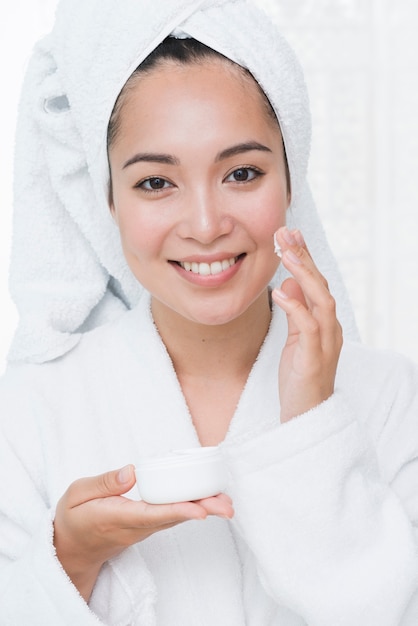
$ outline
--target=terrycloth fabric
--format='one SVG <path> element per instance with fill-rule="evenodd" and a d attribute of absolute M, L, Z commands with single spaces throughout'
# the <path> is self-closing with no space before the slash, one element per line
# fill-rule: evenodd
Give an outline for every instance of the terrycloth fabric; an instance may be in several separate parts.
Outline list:
<path fill-rule="evenodd" d="M 278 420 L 277 368 L 285 333 L 282 312 L 276 308 L 268 336 L 255 363 L 221 449 L 231 474 L 228 489 L 237 511 L 232 523 L 218 519 L 187 523 L 157 534 L 125 551 L 103 567 L 88 608 L 53 556 L 51 518 L 56 502 L 72 480 L 137 461 L 142 455 L 163 454 L 172 449 L 200 445 L 174 370 L 151 319 L 148 295 L 136 307 L 111 324 L 87 333 L 71 353 L 49 364 L 11 366 L 0 384 L 0 457 L 7 472 L 0 483 L 0 626 L 96 626 L 380 626 L 415 626 L 418 622 L 418 560 L 413 527 L 418 521 L 418 444 L 417 439 L 418 371 L 402 358 L 370 351 L 357 344 L 346 343 L 340 362 L 335 394 L 324 404 L 280 427 Z"/>
<path fill-rule="evenodd" d="M 310 122 L 307 96 L 301 69 L 293 53 L 266 16 L 245 0 L 155 0 L 151 2 L 103 0 L 62 0 L 58 7 L 54 30 L 35 47 L 22 92 L 16 146 L 14 227 L 10 279 L 10 290 L 19 311 L 19 323 L 9 355 L 11 361 L 47 361 L 65 353 L 79 341 L 82 332 L 113 318 L 136 303 L 142 291 L 128 268 L 122 253 L 117 229 L 108 212 L 108 169 L 106 151 L 106 131 L 112 108 L 123 85 L 137 65 L 167 36 L 177 29 L 207 44 L 250 70 L 270 99 L 281 125 L 291 174 L 292 204 L 289 213 L 289 225 L 301 227 L 320 270 L 326 275 L 338 305 L 338 314 L 347 338 L 357 335 L 350 306 L 305 181 L 310 141 Z M 282 282 L 280 270 L 275 282 Z"/>

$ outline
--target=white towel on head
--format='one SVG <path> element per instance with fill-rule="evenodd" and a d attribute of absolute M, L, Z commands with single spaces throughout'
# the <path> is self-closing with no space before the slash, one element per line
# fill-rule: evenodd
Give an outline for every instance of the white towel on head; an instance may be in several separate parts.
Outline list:
<path fill-rule="evenodd" d="M 120 90 L 134 69 L 164 38 L 177 29 L 207 44 L 250 70 L 270 99 L 281 125 L 291 174 L 292 205 L 289 211 L 289 223 L 302 229 L 316 262 L 327 277 L 338 304 L 338 312 L 346 334 L 354 337 L 356 332 L 350 305 L 306 184 L 306 174 L 310 142 L 309 105 L 301 69 L 292 51 L 265 14 L 245 0 L 155 0 L 151 3 L 134 0 L 124 0 L 123 7 L 113 0 L 61 0 L 52 32 L 35 47 L 22 92 L 16 144 L 14 228 L 10 277 L 10 290 L 19 311 L 19 322 L 9 355 L 9 360 L 43 362 L 64 354 L 78 342 L 81 333 L 119 314 L 138 300 L 142 289 L 132 275 L 124 259 L 117 229 L 108 210 L 108 170 L 106 148 L 106 134 L 109 117 Z M 284 278 L 280 269 L 275 282 Z"/>

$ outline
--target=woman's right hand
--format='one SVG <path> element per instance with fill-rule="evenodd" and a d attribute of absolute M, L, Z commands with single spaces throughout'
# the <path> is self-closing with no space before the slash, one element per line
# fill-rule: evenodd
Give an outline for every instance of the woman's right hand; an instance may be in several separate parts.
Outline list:
<path fill-rule="evenodd" d="M 143 540 L 154 533 L 174 526 L 188 520 L 203 520 L 209 515 L 231 518 L 234 514 L 230 498 L 224 494 L 196 501 L 161 505 L 152 505 L 142 501 L 134 501 L 122 496 L 135 485 L 135 471 L 131 464 L 124 468 L 97 476 L 80 479 L 71 484 L 58 503 L 54 523 L 54 541 L 57 557 L 70 578 L 84 599 L 88 602 L 101 567 L 107 560 L 123 551 L 126 547 Z"/>

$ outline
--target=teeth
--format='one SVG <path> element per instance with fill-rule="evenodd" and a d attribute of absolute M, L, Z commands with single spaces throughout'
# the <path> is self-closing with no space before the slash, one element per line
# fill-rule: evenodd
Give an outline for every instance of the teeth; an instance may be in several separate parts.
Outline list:
<path fill-rule="evenodd" d="M 237 257 L 233 257 L 222 261 L 216 261 L 210 264 L 206 263 L 188 262 L 180 262 L 181 267 L 188 271 L 205 276 L 218 274 L 232 266 L 236 263 Z"/>
<path fill-rule="evenodd" d="M 215 262 L 211 264 L 210 269 L 211 274 L 218 274 L 222 272 L 223 270 L 222 263 L 220 262 Z"/>

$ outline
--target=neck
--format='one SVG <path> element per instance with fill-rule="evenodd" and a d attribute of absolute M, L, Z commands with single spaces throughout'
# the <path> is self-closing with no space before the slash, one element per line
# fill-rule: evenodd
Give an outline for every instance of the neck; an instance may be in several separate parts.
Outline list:
<path fill-rule="evenodd" d="M 156 326 L 171 358 L 178 377 L 210 377 L 215 379 L 247 376 L 258 354 L 268 330 L 271 318 L 269 295 L 267 289 L 240 317 L 222 325 L 207 326 L 190 321 L 153 299 L 152 304 L 152 312 Z"/>

